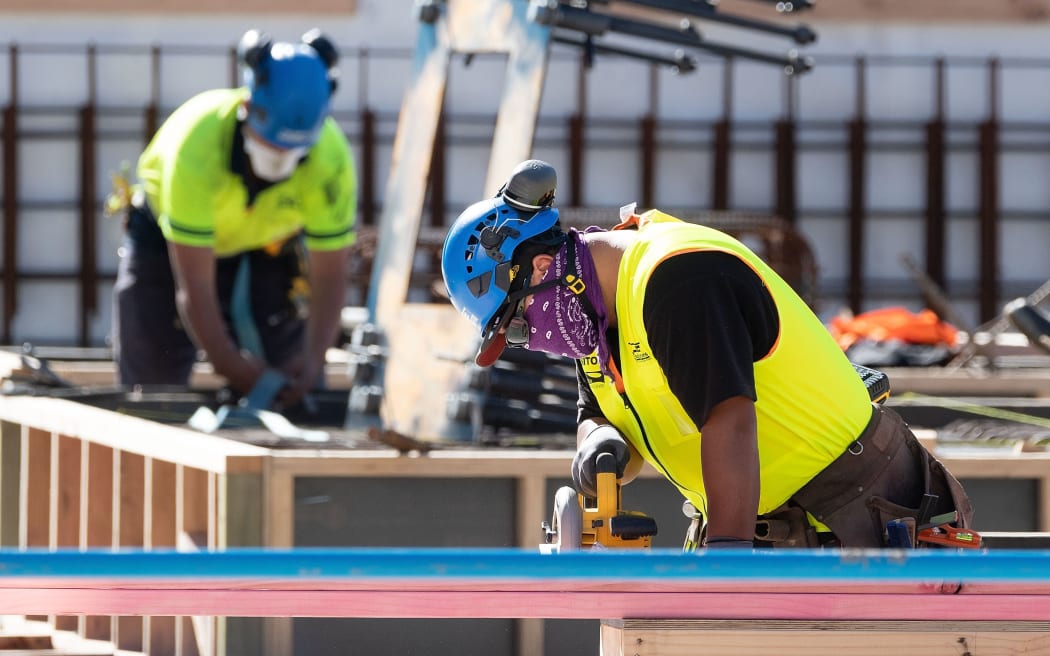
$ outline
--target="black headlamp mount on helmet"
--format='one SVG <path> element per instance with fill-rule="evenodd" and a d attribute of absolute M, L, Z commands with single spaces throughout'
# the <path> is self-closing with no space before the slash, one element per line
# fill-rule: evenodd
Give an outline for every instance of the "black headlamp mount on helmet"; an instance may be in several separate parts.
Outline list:
<path fill-rule="evenodd" d="M 479 240 L 487 255 L 497 262 L 502 262 L 507 258 L 500 249 L 507 238 L 516 239 L 521 235 L 520 231 L 508 225 L 503 225 L 496 228 L 489 226 L 484 227 L 479 234 Z"/>
<path fill-rule="evenodd" d="M 508 204 L 520 211 L 533 213 L 552 206 L 554 202 L 557 184 L 557 175 L 554 167 L 544 161 L 532 159 L 521 163 L 515 169 L 508 180 L 498 191 L 496 195 L 503 198 Z"/>

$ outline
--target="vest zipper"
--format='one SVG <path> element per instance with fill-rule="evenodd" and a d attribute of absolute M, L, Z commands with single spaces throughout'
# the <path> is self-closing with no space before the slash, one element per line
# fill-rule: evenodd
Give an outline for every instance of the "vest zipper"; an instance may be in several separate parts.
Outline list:
<path fill-rule="evenodd" d="M 626 391 L 621 391 L 620 395 L 624 403 L 626 409 L 630 411 L 636 422 L 647 450 L 659 467 L 664 476 L 684 494 L 687 489 L 671 476 L 669 472 L 662 462 L 656 454 L 650 442 L 645 428 L 638 413 L 631 403 Z"/>

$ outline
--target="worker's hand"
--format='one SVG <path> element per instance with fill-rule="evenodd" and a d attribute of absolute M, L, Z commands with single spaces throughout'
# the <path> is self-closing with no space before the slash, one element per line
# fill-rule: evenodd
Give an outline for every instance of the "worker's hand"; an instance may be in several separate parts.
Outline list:
<path fill-rule="evenodd" d="M 627 443 L 618 430 L 610 425 L 602 425 L 590 432 L 579 445 L 572 464 L 571 474 L 577 491 L 587 496 L 597 497 L 597 479 L 596 462 L 599 455 L 603 453 L 612 453 L 616 459 L 617 466 L 616 471 L 617 477 L 621 478 L 630 459 L 630 453 Z"/>
<path fill-rule="evenodd" d="M 284 364 L 281 369 L 288 379 L 288 383 L 281 391 L 276 400 L 275 409 L 281 411 L 291 408 L 303 401 L 307 394 L 318 386 L 321 377 L 322 363 L 309 363 L 306 357 L 297 355 Z"/>
<path fill-rule="evenodd" d="M 288 383 L 287 379 L 281 372 L 268 368 L 259 378 L 250 392 L 241 398 L 240 404 L 256 410 L 267 410 L 276 405 L 276 400 Z"/>
<path fill-rule="evenodd" d="M 266 370 L 265 362 L 254 356 L 243 352 L 242 357 L 235 361 L 228 371 L 217 372 L 224 375 L 232 388 L 242 395 L 249 394 Z"/>
<path fill-rule="evenodd" d="M 276 399 L 273 407 L 275 411 L 282 412 L 290 409 L 300 403 L 309 391 L 310 386 L 304 384 L 302 379 L 291 379 L 286 386 L 280 391 Z"/>

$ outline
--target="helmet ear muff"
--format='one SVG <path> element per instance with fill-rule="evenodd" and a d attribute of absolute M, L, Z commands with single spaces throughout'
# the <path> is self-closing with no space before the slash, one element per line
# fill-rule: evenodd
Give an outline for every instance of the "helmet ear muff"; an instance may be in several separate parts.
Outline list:
<path fill-rule="evenodd" d="M 333 94 L 338 87 L 339 73 L 338 65 L 339 53 L 334 44 L 317 27 L 303 34 L 301 38 L 302 43 L 309 46 L 315 50 L 326 66 L 330 88 L 329 94 Z"/>
<path fill-rule="evenodd" d="M 237 47 L 237 54 L 238 60 L 252 71 L 256 84 L 266 84 L 265 69 L 259 65 L 270 56 L 270 50 L 274 43 L 273 39 L 269 34 L 253 29 L 243 35 Z"/>

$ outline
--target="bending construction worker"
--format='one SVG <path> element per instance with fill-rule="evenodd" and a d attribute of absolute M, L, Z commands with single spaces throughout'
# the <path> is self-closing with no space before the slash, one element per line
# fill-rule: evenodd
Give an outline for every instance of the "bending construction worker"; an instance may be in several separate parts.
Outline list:
<path fill-rule="evenodd" d="M 184 103 L 165 121 L 138 160 L 138 183 L 129 197 L 126 231 L 114 293 L 113 344 L 121 385 L 186 385 L 199 349 L 235 391 L 245 395 L 264 382 L 281 393 L 277 400 L 287 407 L 323 380 L 325 353 L 337 341 L 341 309 L 345 304 L 348 251 L 355 238 L 356 174 L 346 135 L 331 117 L 331 97 L 337 86 L 337 51 L 328 39 L 314 29 L 297 42 L 277 42 L 254 30 L 245 34 L 237 48 L 246 82 L 242 88 L 207 90 Z"/>
<path fill-rule="evenodd" d="M 621 211 L 622 222 L 613 229 L 562 230 L 553 204 L 557 173 L 546 163 L 532 159 L 518 166 L 498 196 L 471 205 L 453 222 L 444 244 L 442 271 L 453 305 L 477 326 L 483 340 L 475 362 L 483 367 L 493 364 L 507 345 L 576 358 L 579 386 L 577 448 L 571 471 L 577 491 L 595 496 L 597 454 L 614 453 L 625 483 L 636 475 L 644 460 L 665 476 L 706 519 L 706 547 L 801 546 L 885 547 L 887 522 L 909 518 L 917 523 L 952 514 L 955 527 L 969 527 L 973 509 L 960 483 L 922 446 L 896 412 L 873 403 L 864 382 L 817 317 L 784 280 L 746 246 L 727 234 L 653 210 L 637 215 L 630 206 Z M 755 536 L 757 525 L 780 527 L 766 535 Z"/>

